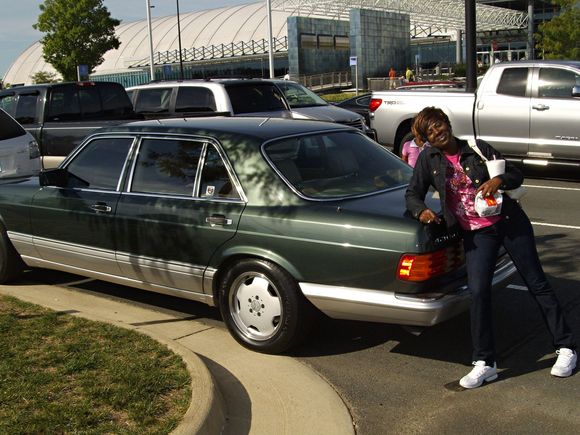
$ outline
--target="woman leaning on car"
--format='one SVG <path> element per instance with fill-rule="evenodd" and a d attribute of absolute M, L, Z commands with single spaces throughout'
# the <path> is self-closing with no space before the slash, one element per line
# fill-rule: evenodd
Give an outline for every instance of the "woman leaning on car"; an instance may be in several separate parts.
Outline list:
<path fill-rule="evenodd" d="M 475 388 L 498 377 L 492 324 L 491 299 L 492 280 L 498 252 L 501 245 L 506 249 L 530 292 L 538 304 L 551 334 L 558 358 L 551 371 L 552 375 L 560 377 L 571 376 L 577 361 L 575 341 L 571 330 L 563 316 L 561 307 L 543 271 L 537 252 L 532 226 L 527 216 L 516 201 L 503 194 L 501 214 L 480 217 L 474 206 L 476 193 L 480 192 L 484 198 L 491 198 L 500 190 L 514 189 L 523 183 L 523 174 L 507 161 L 505 173 L 490 179 L 484 162 L 466 142 L 453 136 L 449 118 L 440 108 L 426 107 L 414 119 L 414 129 L 422 141 L 427 141 L 432 145 L 420 154 L 406 194 L 407 207 L 414 217 L 424 224 L 439 223 L 440 219 L 424 202 L 428 190 L 432 185 L 439 193 L 444 220 L 450 230 L 459 229 L 463 237 L 469 288 L 472 294 L 471 313 L 471 328 L 474 368 L 459 383 L 465 388 Z M 477 144 L 483 154 L 489 159 L 502 158 L 500 154 L 486 142 L 478 140 Z"/>

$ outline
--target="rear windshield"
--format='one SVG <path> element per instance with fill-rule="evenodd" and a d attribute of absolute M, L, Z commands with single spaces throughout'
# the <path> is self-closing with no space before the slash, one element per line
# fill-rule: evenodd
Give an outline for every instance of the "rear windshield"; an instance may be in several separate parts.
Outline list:
<path fill-rule="evenodd" d="M 358 133 L 345 131 L 289 138 L 268 144 L 264 150 L 268 158 L 286 181 L 302 194 L 311 198 L 328 199 L 364 195 L 408 184 L 413 170 L 397 157 L 363 135 Z"/>
<path fill-rule="evenodd" d="M 239 114 L 263 112 L 286 110 L 282 95 L 278 89 L 272 84 L 249 83 L 241 85 L 230 85 L 226 87 L 231 103 L 234 114 Z"/>

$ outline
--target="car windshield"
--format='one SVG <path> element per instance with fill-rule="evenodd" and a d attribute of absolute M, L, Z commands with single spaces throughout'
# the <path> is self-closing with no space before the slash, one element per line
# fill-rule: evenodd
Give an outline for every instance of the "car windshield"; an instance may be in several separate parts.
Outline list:
<path fill-rule="evenodd" d="M 325 106 L 329 104 L 320 97 L 302 85 L 288 81 L 278 82 L 277 85 L 282 91 L 291 108 L 309 107 L 316 106 Z"/>
<path fill-rule="evenodd" d="M 344 131 L 289 138 L 268 144 L 264 149 L 268 158 L 287 182 L 305 196 L 318 199 L 331 199 L 364 195 L 408 184 L 412 174 L 412 168 L 388 151 L 363 135 L 355 132 Z"/>

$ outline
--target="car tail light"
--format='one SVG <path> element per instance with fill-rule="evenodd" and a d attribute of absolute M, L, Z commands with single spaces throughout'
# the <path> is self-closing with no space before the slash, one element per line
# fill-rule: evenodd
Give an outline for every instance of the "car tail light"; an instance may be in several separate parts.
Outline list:
<path fill-rule="evenodd" d="M 461 243 L 457 243 L 447 248 L 430 253 L 424 254 L 404 254 L 401 256 L 397 270 L 397 277 L 404 281 L 421 282 L 452 271 L 460 267 L 464 262 L 464 253 Z"/>
<path fill-rule="evenodd" d="M 380 106 L 381 105 L 383 100 L 378 98 L 372 98 L 369 103 L 369 111 L 372 112 L 376 111 Z"/>

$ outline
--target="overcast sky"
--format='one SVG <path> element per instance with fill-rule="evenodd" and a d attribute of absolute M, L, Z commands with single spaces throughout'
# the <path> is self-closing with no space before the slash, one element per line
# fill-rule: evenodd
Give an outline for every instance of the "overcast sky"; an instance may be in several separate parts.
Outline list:
<path fill-rule="evenodd" d="M 0 77 L 3 77 L 10 66 L 25 49 L 42 38 L 42 34 L 31 27 L 36 23 L 40 12 L 39 6 L 44 0 L 2 0 L 0 19 Z M 109 9 L 111 16 L 124 22 L 146 19 L 146 0 L 104 0 L 104 5 Z M 259 0 L 214 0 L 210 3 L 206 0 L 179 0 L 180 14 L 200 10 L 217 8 L 229 5 L 251 3 Z M 176 8 L 177 0 L 150 0 L 152 7 L 152 18 L 176 14 Z"/>

